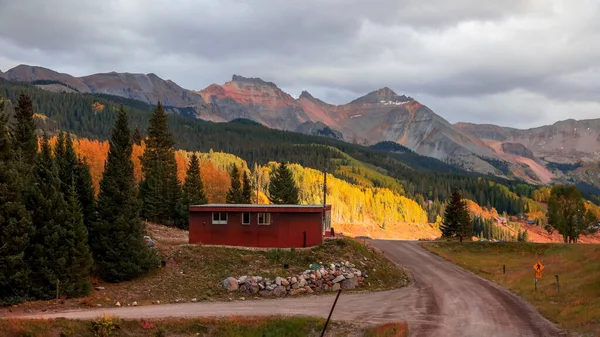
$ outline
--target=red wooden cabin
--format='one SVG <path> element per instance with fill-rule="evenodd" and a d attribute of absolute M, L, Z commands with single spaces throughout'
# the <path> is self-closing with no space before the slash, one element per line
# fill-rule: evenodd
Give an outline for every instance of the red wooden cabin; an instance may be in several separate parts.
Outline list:
<path fill-rule="evenodd" d="M 277 205 L 255 204 L 210 204 L 206 205 L 194 205 L 189 207 L 189 243 L 200 244 L 274 248 L 296 248 L 316 246 L 323 242 L 323 232 L 330 229 L 331 205 L 326 205 L 325 210 L 323 205 Z M 325 212 L 325 221 L 322 219 Z"/>

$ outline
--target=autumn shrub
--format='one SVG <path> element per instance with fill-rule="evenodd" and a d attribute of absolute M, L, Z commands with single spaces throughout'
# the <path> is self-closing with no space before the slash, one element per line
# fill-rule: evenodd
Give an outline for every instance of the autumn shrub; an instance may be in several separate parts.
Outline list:
<path fill-rule="evenodd" d="M 99 318 L 91 323 L 91 329 L 96 337 L 105 337 L 114 335 L 117 331 L 121 329 L 119 317 L 113 317 L 105 315 L 101 318 Z"/>

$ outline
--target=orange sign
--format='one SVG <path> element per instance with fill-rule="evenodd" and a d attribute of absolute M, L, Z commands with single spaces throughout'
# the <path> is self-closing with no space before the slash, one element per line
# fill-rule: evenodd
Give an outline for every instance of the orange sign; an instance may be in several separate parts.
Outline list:
<path fill-rule="evenodd" d="M 544 268 L 544 267 L 540 262 L 536 262 L 533 267 L 536 272 L 536 278 L 542 278 L 542 272 Z"/>

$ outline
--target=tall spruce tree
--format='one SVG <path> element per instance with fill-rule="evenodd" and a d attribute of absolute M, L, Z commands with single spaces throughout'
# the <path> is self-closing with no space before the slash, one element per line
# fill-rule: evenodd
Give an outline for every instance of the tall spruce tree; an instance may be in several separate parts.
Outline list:
<path fill-rule="evenodd" d="M 185 180 L 184 179 L 182 198 L 186 205 L 206 204 L 208 201 L 206 194 L 204 192 L 203 184 L 201 179 L 200 170 L 199 160 L 196 154 L 194 152 L 191 157 Z"/>
<path fill-rule="evenodd" d="M 30 216 L 22 202 L 21 194 L 22 188 L 18 174 L 12 164 L 12 149 L 8 131 L 8 115 L 4 113 L 4 102 L 0 96 L 0 305 L 9 305 L 21 302 L 27 298 L 30 270 L 25 259 L 25 252 L 34 229 Z"/>
<path fill-rule="evenodd" d="M 71 189 L 72 182 L 75 182 L 76 195 L 83 214 L 83 222 L 87 228 L 94 217 L 95 201 L 95 196 L 90 169 L 86 162 L 78 158 L 74 149 L 72 138 L 69 134 L 65 134 L 61 132 L 58 136 L 54 151 L 60 180 L 61 180 L 61 191 L 66 197 Z"/>
<path fill-rule="evenodd" d="M 142 138 L 141 133 L 139 127 L 136 127 L 133 133 L 132 138 L 133 144 L 137 145 L 141 145 L 142 141 Z"/>
<path fill-rule="evenodd" d="M 88 243 L 88 232 L 84 224 L 84 218 L 80 204 L 76 186 L 75 178 L 74 176 L 66 194 L 67 208 L 66 221 L 63 223 L 67 233 L 65 245 L 66 243 L 70 251 L 68 257 L 67 263 L 68 267 L 65 271 L 67 278 L 70 282 L 62 285 L 62 292 L 71 295 L 71 297 L 76 297 L 85 296 L 89 293 L 91 286 L 89 278 L 91 269 L 93 262 Z"/>
<path fill-rule="evenodd" d="M 201 179 L 199 161 L 197 155 L 193 153 L 190 160 L 183 186 L 181 202 L 179 207 L 180 211 L 180 214 L 177 225 L 180 228 L 185 229 L 189 229 L 189 213 L 188 209 L 190 205 L 208 204 L 208 200 L 203 188 L 203 184 Z"/>
<path fill-rule="evenodd" d="M 90 225 L 96 218 L 96 205 L 95 192 L 90 168 L 85 158 L 79 157 L 75 171 L 75 180 L 77 194 L 82 210 L 84 224 L 87 229 Z"/>
<path fill-rule="evenodd" d="M 243 193 L 240 178 L 240 173 L 238 167 L 234 163 L 230 171 L 230 177 L 231 185 L 230 189 L 226 192 L 226 204 L 240 204 L 244 203 Z"/>
<path fill-rule="evenodd" d="M 14 147 L 17 157 L 16 159 L 23 162 L 31 167 L 33 167 L 38 150 L 38 140 L 35 133 L 36 127 L 34 119 L 34 112 L 32 102 L 29 96 L 22 93 L 19 97 L 17 106 L 15 109 L 15 114 L 14 116 L 15 122 L 12 128 L 12 135 L 14 139 Z"/>
<path fill-rule="evenodd" d="M 269 190 L 269 200 L 274 204 L 299 204 L 299 190 L 295 182 L 291 171 L 285 163 L 281 163 L 271 174 L 268 190 Z"/>
<path fill-rule="evenodd" d="M 246 170 L 244 170 L 242 177 L 242 204 L 249 204 L 251 203 L 252 193 L 252 185 L 249 177 Z"/>
<path fill-rule="evenodd" d="M 33 175 L 32 189 L 27 198 L 27 207 L 30 211 L 34 222 L 35 229 L 26 252 L 26 259 L 32 271 L 30 294 L 34 297 L 40 299 L 52 298 L 55 294 L 57 282 L 68 289 L 73 285 L 73 281 L 68 278 L 66 271 L 70 267 L 68 263 L 72 252 L 70 249 L 73 243 L 67 240 L 68 236 L 66 221 L 68 217 L 68 206 L 61 192 L 61 185 L 55 161 L 46 135 L 44 134 L 41 141 L 40 152 L 36 159 Z M 66 292 L 67 296 L 76 295 Z"/>
<path fill-rule="evenodd" d="M 458 189 L 454 188 L 451 198 L 445 210 L 443 221 L 441 226 L 442 236 L 445 237 L 451 237 L 458 236 L 462 242 L 463 237 L 468 237 L 472 236 L 473 230 L 473 223 L 470 217 L 466 202 L 463 201 Z"/>
<path fill-rule="evenodd" d="M 149 122 L 149 127 L 147 132 L 146 147 L 141 158 L 142 168 L 144 175 L 144 179 L 141 184 L 141 195 L 143 202 L 143 216 L 147 219 L 151 221 L 163 224 L 172 224 L 178 217 L 178 208 L 177 206 L 180 201 L 181 191 L 181 184 L 178 179 L 177 172 L 177 166 L 173 147 L 175 143 L 172 135 L 168 129 L 168 117 L 163 108 L 162 104 L 159 101 Z"/>
<path fill-rule="evenodd" d="M 109 152 L 100 186 L 100 190 L 97 203 L 98 221 L 91 223 L 89 230 L 89 241 L 97 274 L 107 281 L 118 282 L 132 279 L 141 275 L 156 267 L 159 262 L 156 253 L 146 245 L 143 239 L 145 228 L 139 217 L 141 205 L 136 196 L 136 189 L 134 179 L 133 163 L 131 159 L 132 149 L 131 136 L 126 113 L 121 105 L 118 115 L 109 143 Z"/>

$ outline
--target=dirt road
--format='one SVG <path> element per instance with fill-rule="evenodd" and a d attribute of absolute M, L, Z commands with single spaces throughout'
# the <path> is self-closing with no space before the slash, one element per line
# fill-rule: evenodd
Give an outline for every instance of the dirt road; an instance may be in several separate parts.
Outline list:
<path fill-rule="evenodd" d="M 382 250 L 387 256 L 410 272 L 415 281 L 408 287 L 396 290 L 370 293 L 345 294 L 341 295 L 332 319 L 372 323 L 408 321 L 410 336 L 560 336 L 559 331 L 530 305 L 515 295 L 420 248 L 416 242 L 376 240 L 371 243 Z M 327 317 L 334 299 L 332 295 L 255 301 L 241 301 L 210 303 L 192 303 L 76 311 L 49 314 L 22 316 L 28 318 L 94 318 L 104 314 L 116 315 L 122 318 L 195 317 L 243 315 L 299 315 Z"/>

